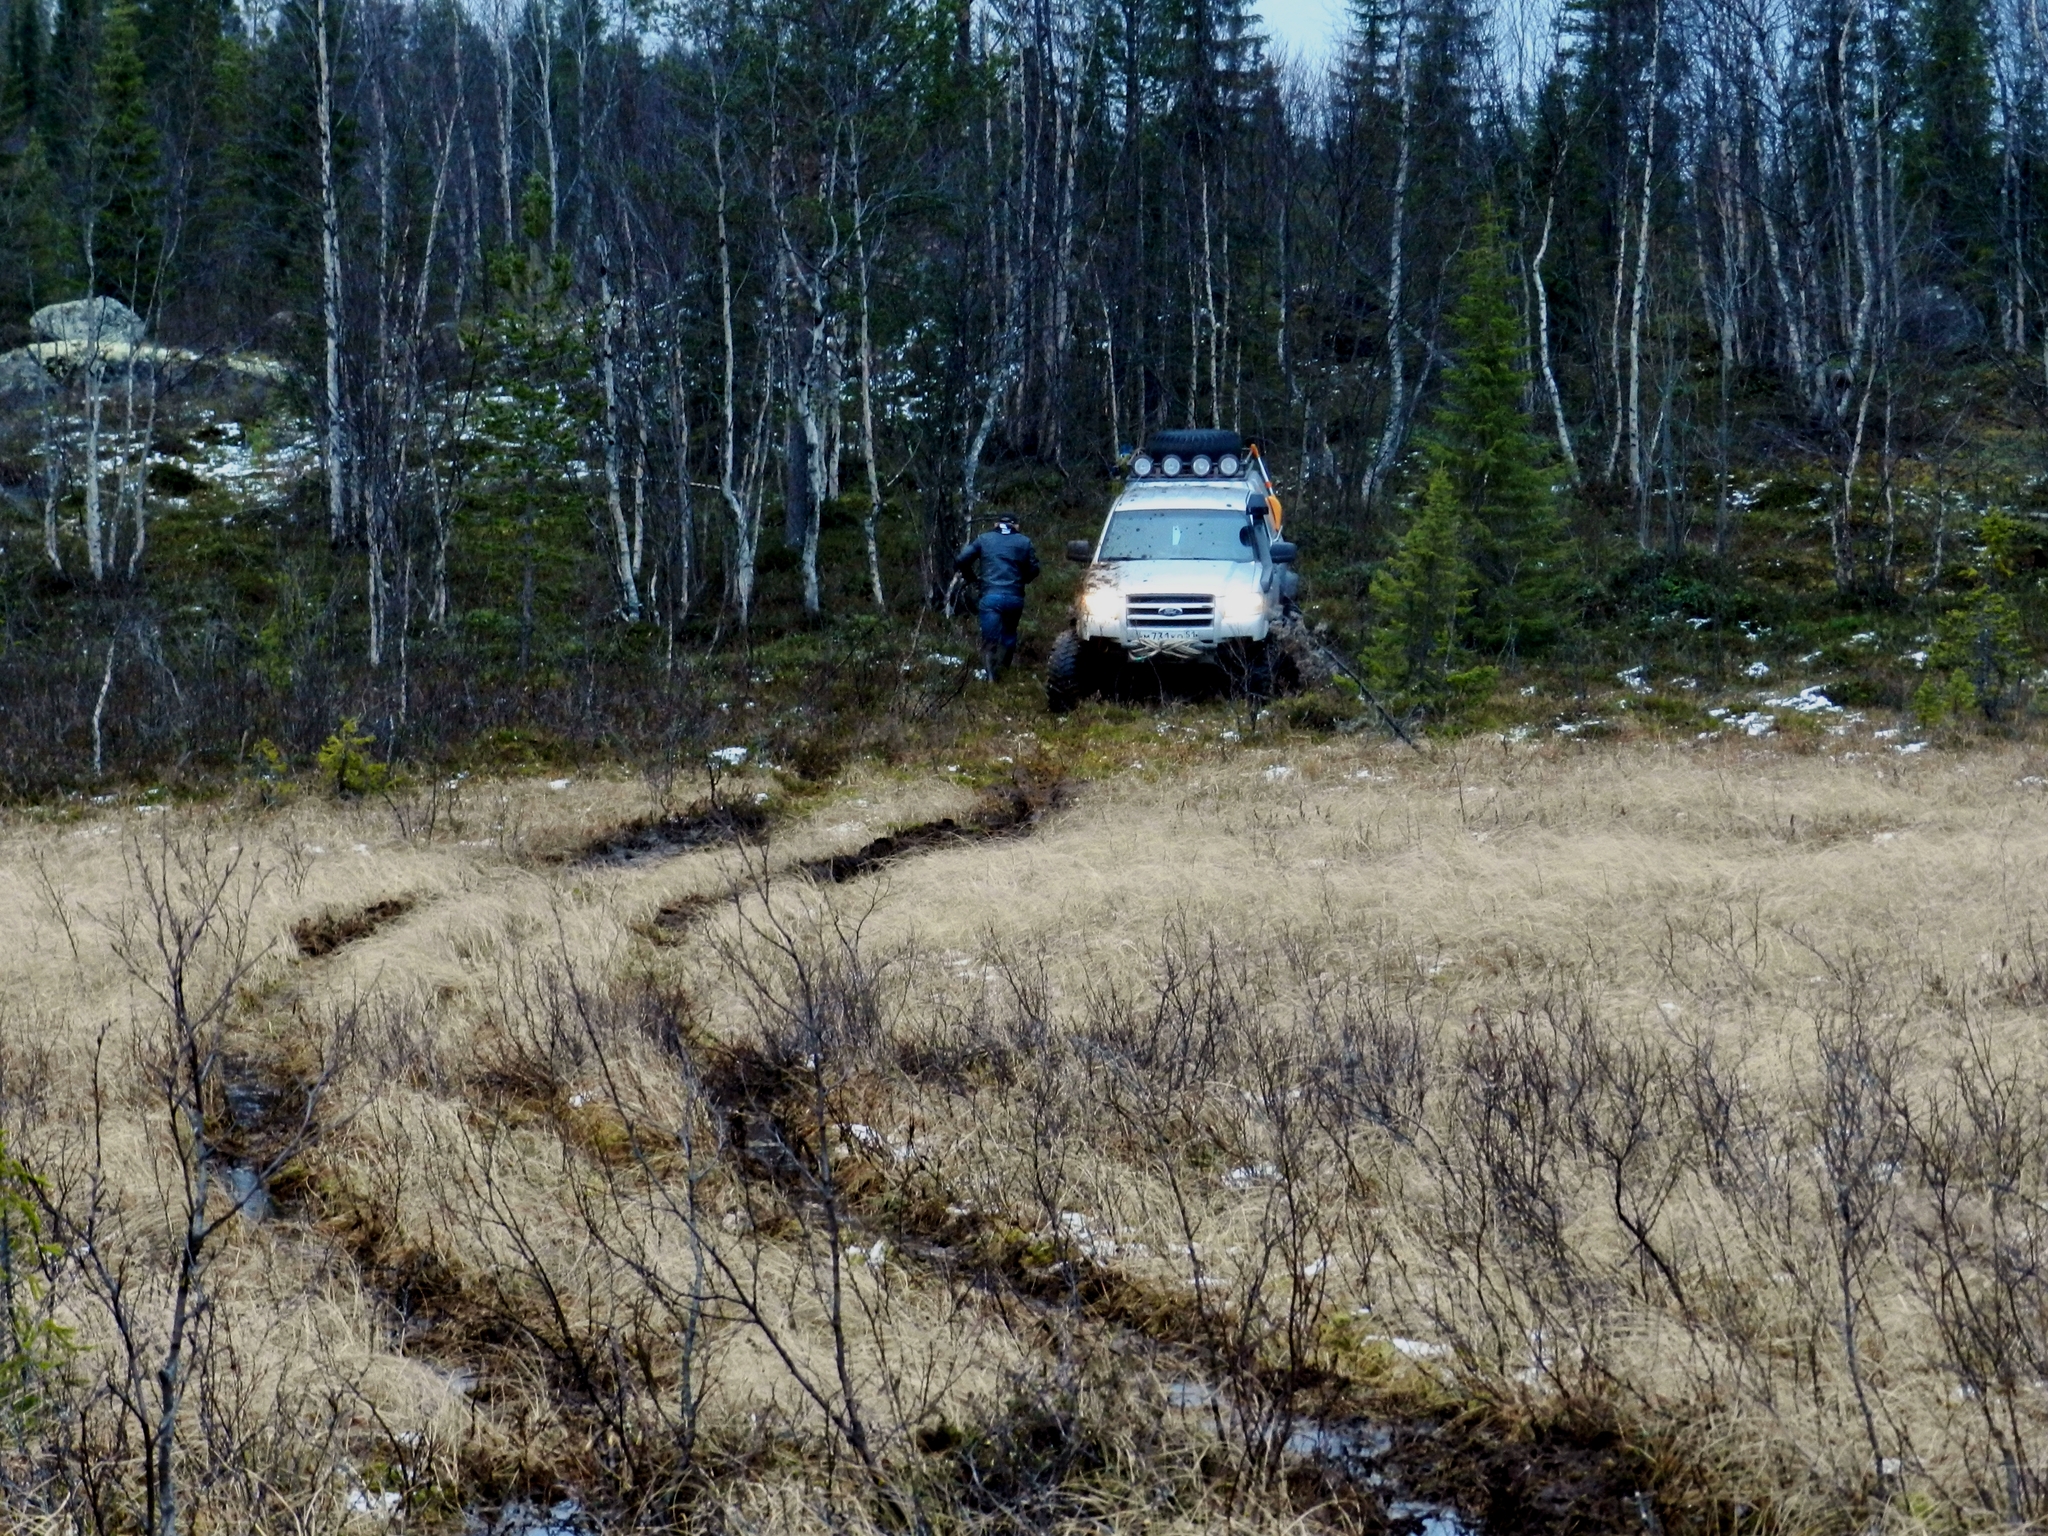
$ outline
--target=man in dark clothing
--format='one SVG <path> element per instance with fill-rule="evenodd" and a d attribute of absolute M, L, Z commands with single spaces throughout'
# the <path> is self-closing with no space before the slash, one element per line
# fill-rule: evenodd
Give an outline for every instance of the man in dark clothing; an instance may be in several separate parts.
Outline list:
<path fill-rule="evenodd" d="M 998 679 L 1014 657 L 1026 585 L 1040 574 L 1040 564 L 1030 539 L 1020 533 L 1014 520 L 999 517 L 993 530 L 974 539 L 956 556 L 955 569 L 964 577 L 980 576 L 979 616 L 983 670 L 992 681 Z"/>

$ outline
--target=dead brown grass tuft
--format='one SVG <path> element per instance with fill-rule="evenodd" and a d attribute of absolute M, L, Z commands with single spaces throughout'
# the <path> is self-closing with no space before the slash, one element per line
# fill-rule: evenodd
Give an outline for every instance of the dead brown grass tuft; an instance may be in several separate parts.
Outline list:
<path fill-rule="evenodd" d="M 16 1272 L 27 1309 L 70 1330 L 0 1452 L 6 1523 L 26 1529 L 75 1507 L 134 1524 L 152 1458 L 119 1394 L 163 1348 L 200 1171 L 209 1260 L 171 1468 L 200 1529 L 346 1529 L 352 1495 L 395 1491 L 414 1523 L 452 1522 L 469 1503 L 574 1496 L 614 1520 L 727 1528 L 1385 1529 L 1398 1500 L 1435 1501 L 1500 1530 L 1724 1530 L 1845 1531 L 1924 1518 L 1989 1527 L 2048 1516 L 2042 1208 L 2048 1204 L 2048 1052 L 2039 1035 L 2048 803 L 2016 749 L 1901 757 L 1854 735 L 1783 753 L 1754 743 L 1205 748 L 1067 793 L 1053 770 L 991 801 L 960 785 L 868 776 L 763 842 L 717 838 L 655 860 L 630 854 L 669 814 L 631 783 L 475 786 L 431 831 L 362 804 L 220 816 L 164 811 L 193 890 L 230 863 L 238 950 L 151 939 L 150 817 L 10 825 L 0 869 L 0 1126 L 40 1183 L 6 1182 L 78 1233 Z M 229 985 L 192 1114 L 165 1098 L 169 957 L 184 953 L 186 997 Z M 254 1214 L 229 1194 L 256 1168 L 268 1186 Z"/>

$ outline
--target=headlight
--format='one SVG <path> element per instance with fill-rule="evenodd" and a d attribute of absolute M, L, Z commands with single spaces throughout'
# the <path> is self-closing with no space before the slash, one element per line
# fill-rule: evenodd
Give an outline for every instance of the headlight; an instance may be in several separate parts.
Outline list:
<path fill-rule="evenodd" d="M 1150 456 L 1145 454 L 1139 454 L 1132 462 L 1131 468 L 1134 476 L 1138 478 L 1143 478 L 1148 476 L 1153 472 L 1154 464 Z"/>
<path fill-rule="evenodd" d="M 1096 587 L 1085 591 L 1080 599 L 1083 611 L 1090 620 L 1103 623 L 1115 623 L 1123 621 L 1126 611 L 1126 597 L 1120 590 L 1108 587 Z"/>
<path fill-rule="evenodd" d="M 1227 478 L 1236 476 L 1241 468 L 1240 462 L 1236 455 L 1230 454 L 1224 454 L 1218 462 L 1218 470 L 1221 475 Z"/>
<path fill-rule="evenodd" d="M 1236 587 L 1223 592 L 1219 604 L 1219 615 L 1223 623 L 1230 626 L 1250 625 L 1264 613 L 1264 597 L 1256 588 Z"/>
<path fill-rule="evenodd" d="M 1207 477 L 1212 469 L 1211 461 L 1207 455 L 1196 455 L 1193 460 L 1191 466 L 1192 473 L 1198 477 Z"/>
<path fill-rule="evenodd" d="M 1162 473 L 1169 477 L 1178 475 L 1182 467 L 1182 461 L 1176 454 L 1166 454 L 1161 463 Z"/>

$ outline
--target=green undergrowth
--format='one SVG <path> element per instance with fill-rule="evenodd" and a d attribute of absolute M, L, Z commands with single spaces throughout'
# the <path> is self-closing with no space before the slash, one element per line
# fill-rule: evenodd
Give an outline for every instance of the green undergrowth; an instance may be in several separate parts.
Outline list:
<path fill-rule="evenodd" d="M 1072 775 L 1165 770 L 1208 753 L 1385 733 L 1369 703 L 1343 681 L 1256 708 L 1211 687 L 1090 702 L 1065 721 L 1046 714 L 1041 673 L 1078 581 L 1061 545 L 1094 534 L 1114 486 L 999 462 L 986 475 L 986 508 L 1020 516 L 1046 563 L 1025 614 L 1017 672 L 999 686 L 971 679 L 977 644 L 971 612 L 928 608 L 919 578 L 922 515 L 915 485 L 896 486 L 879 526 L 890 603 L 878 612 L 868 597 L 858 495 L 829 504 L 820 548 L 824 615 L 801 612 L 796 552 L 765 529 L 753 623 L 743 632 L 713 585 L 672 625 L 619 623 L 593 539 L 588 487 L 471 476 L 455 514 L 446 614 L 432 616 L 425 572 L 409 568 L 384 657 L 369 667 L 361 551 L 330 548 L 317 469 L 280 489 L 240 491 L 188 469 L 162 480 L 138 580 L 51 571 L 19 501 L 0 545 L 0 647 L 10 678 L 5 708 L 37 723 L 0 744 L 0 793 L 17 805 L 102 795 L 212 796 L 237 785 L 314 785 L 323 748 L 353 719 L 361 761 L 330 780 L 343 793 L 457 773 L 565 773 L 611 766 L 694 777 L 708 752 L 742 745 L 802 794 L 858 762 L 993 781 L 1028 754 L 1053 754 Z M 1837 588 L 1826 526 L 1840 483 L 1825 460 L 1783 456 L 1730 471 L 1727 553 L 1711 552 L 1719 488 L 1692 486 L 1679 555 L 1644 549 L 1592 491 L 1564 498 L 1573 537 L 1566 621 L 1530 654 L 1477 655 L 1431 697 L 1387 699 L 1412 731 L 1437 736 L 1488 733 L 1702 737 L 1759 711 L 1794 720 L 1772 702 L 1808 691 L 1874 726 L 1955 740 L 2032 731 L 2048 642 L 2048 479 L 2033 470 L 2039 431 L 1986 418 L 1965 455 L 1897 471 L 1887 501 L 1872 487 L 1854 511 L 1855 558 L 1883 578 Z M 1325 645 L 1367 670 L 1378 622 L 1367 589 L 1392 549 L 1400 508 L 1363 520 L 1315 487 L 1290 510 L 1288 531 L 1304 549 L 1305 616 Z M 282 442 L 304 425 L 260 412 L 241 425 L 244 442 Z M 706 563 L 715 560 L 719 507 L 698 507 Z M 100 706 L 102 773 L 93 774 L 95 704 Z"/>

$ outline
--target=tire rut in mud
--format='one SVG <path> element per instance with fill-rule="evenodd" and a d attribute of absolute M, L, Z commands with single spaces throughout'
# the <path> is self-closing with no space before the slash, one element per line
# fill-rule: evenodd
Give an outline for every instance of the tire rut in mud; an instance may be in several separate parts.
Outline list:
<path fill-rule="evenodd" d="M 1325 1511 L 1335 1527 L 1424 1536 L 1626 1536 L 1676 1529 L 1726 1529 L 1734 1522 L 1733 1507 L 1685 1477 L 1610 1406 L 1569 1401 L 1535 1412 L 1488 1403 L 1449 1404 L 1441 1384 L 1428 1388 L 1318 1371 L 1312 1379 L 1285 1380 L 1257 1366 L 1258 1390 L 1298 1396 L 1277 1475 L 1300 1512 Z M 1095 1259 L 1070 1231 L 1027 1232 L 1006 1215 L 969 1206 L 911 1146 L 892 1145 L 867 1126 L 820 1118 L 815 1086 L 803 1056 L 746 1043 L 689 1043 L 695 1078 L 723 1120 L 743 1205 L 745 1231 L 785 1229 L 821 1202 L 821 1172 L 828 1170 L 848 1240 L 885 1238 L 896 1257 L 956 1294 L 975 1292 L 997 1307 L 1022 1307 L 1055 1334 L 1077 1322 L 1157 1351 L 1156 1365 L 1179 1371 L 1229 1418 L 1237 1413 L 1205 1365 L 1216 1344 L 1216 1319 L 1189 1305 L 1189 1294 Z"/>
<path fill-rule="evenodd" d="M 785 867 L 784 873 L 797 873 L 819 884 L 845 884 L 914 857 L 981 842 L 1026 836 L 1038 830 L 1047 816 L 1066 805 L 1072 797 L 1072 785 L 1063 779 L 1043 782 L 1020 780 L 985 790 L 975 808 L 962 818 L 946 817 L 901 829 L 870 841 L 856 851 L 799 861 Z M 661 945 L 674 944 L 692 924 L 755 885 L 750 878 L 715 892 L 695 894 L 665 903 L 641 930 L 644 936 Z"/>
<path fill-rule="evenodd" d="M 1069 787 L 1063 780 L 1041 785 L 1018 782 L 986 790 L 976 808 L 965 819 L 943 818 L 876 838 L 857 851 L 800 863 L 800 871 L 820 883 L 842 884 L 908 858 L 981 841 L 1029 835 L 1046 815 L 1062 806 L 1069 797 Z"/>
<path fill-rule="evenodd" d="M 693 851 L 760 840 L 768 826 L 767 814 L 755 806 L 714 803 L 697 805 L 684 812 L 656 817 L 645 817 L 609 829 L 560 857 L 559 862 L 582 867 L 627 867 L 660 861 Z"/>
<path fill-rule="evenodd" d="M 417 903 L 410 894 L 385 898 L 356 909 L 344 910 L 330 909 L 297 921 L 289 931 L 301 959 L 321 959 L 348 945 L 364 939 L 413 910 Z"/>

